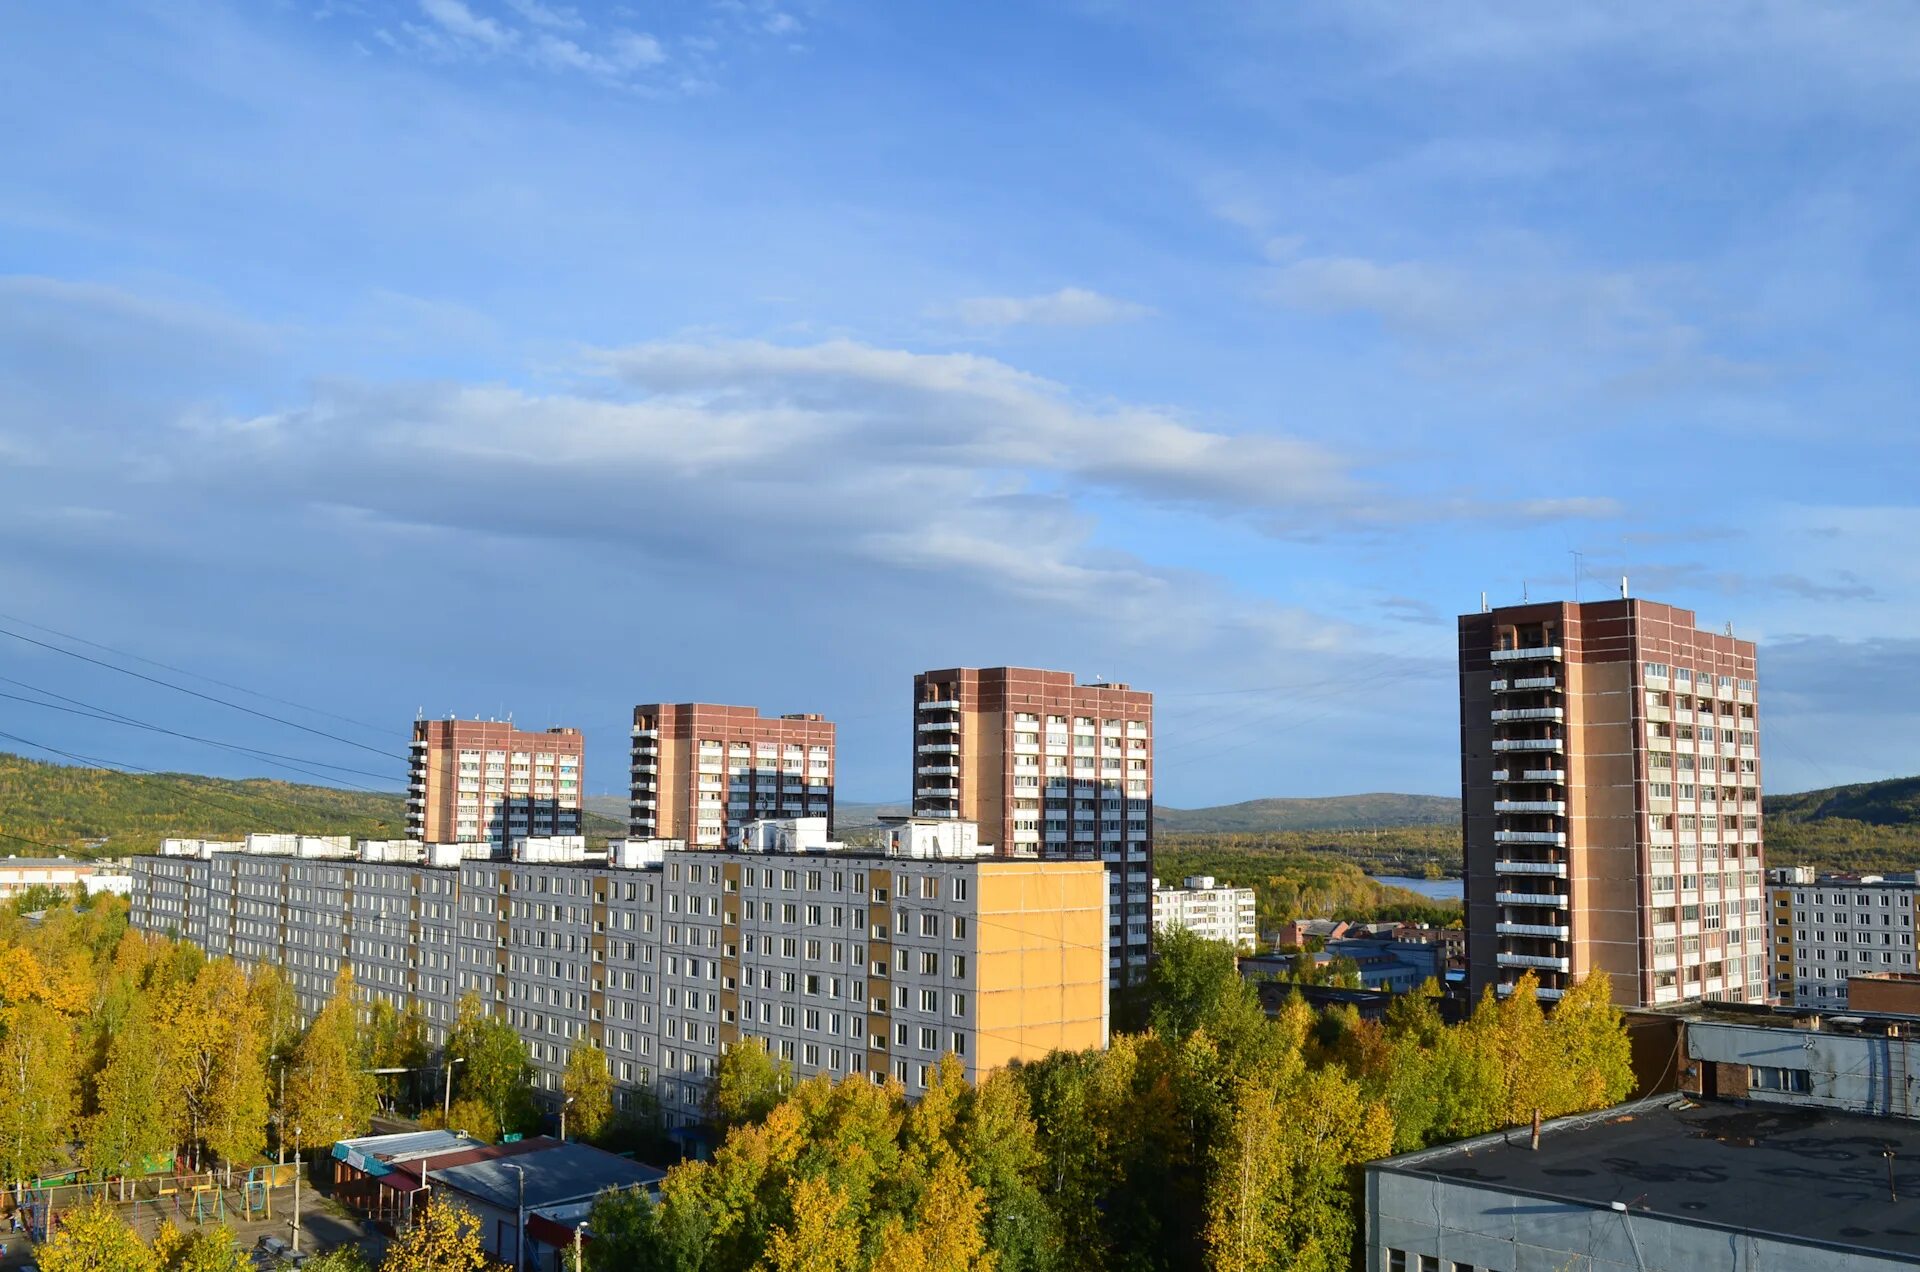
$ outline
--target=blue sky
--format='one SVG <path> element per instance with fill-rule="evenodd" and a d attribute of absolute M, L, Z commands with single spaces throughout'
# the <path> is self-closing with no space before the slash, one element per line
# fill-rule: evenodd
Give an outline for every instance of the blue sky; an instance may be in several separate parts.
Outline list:
<path fill-rule="evenodd" d="M 952 664 L 1052 665 L 1157 691 L 1162 802 L 1458 787 L 1452 616 L 1520 596 L 1607 595 L 1618 579 L 1761 642 L 1768 785 L 1781 790 L 1920 771 L 1915 397 L 1920 11 L 1879 4 L 1150 4 L 552 3 L 516 0 L 11 6 L 0 20 L 0 612 L 332 713 L 297 718 L 396 755 L 415 710 L 584 726 L 594 791 L 622 789 L 625 717 L 634 701 L 711 699 L 840 720 L 843 798 L 904 793 L 911 673 Z M 0 675 L 190 732 L 401 778 L 398 763 L 1 638 Z M 0 729 L 81 754 L 233 775 L 275 769 L 192 743 L 0 699 Z"/>

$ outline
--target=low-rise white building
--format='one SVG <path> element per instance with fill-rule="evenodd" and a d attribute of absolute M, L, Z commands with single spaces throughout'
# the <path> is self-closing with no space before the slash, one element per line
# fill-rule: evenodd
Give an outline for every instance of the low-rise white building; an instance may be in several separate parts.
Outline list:
<path fill-rule="evenodd" d="M 1170 927 L 1187 929 L 1206 939 L 1228 943 L 1241 953 L 1254 953 L 1258 937 L 1254 889 L 1218 884 L 1214 876 L 1191 876 L 1184 879 L 1182 888 L 1166 888 L 1157 878 L 1153 880 L 1153 919 L 1156 930 Z"/>
<path fill-rule="evenodd" d="M 109 863 L 57 857 L 43 858 L 9 856 L 0 860 L 0 901 L 5 901 L 38 886 L 70 888 L 77 883 L 84 883 L 95 877 L 112 873 Z M 125 887 L 109 887 L 107 890 L 125 892 Z M 89 886 L 89 892 L 101 889 Z"/>

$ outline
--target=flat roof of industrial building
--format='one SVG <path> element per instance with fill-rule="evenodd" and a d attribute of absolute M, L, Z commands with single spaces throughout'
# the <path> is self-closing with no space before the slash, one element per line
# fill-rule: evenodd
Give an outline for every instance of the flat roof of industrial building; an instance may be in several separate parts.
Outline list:
<path fill-rule="evenodd" d="M 1920 1121 L 1833 1113 L 1773 1103 L 1693 1102 L 1677 1098 L 1625 1107 L 1614 1117 L 1601 1113 L 1557 1120 L 1544 1126 L 1539 1151 L 1529 1149 L 1529 1128 L 1382 1160 L 1371 1168 L 1474 1185 L 1535 1197 L 1604 1207 L 1623 1202 L 1632 1213 L 1920 1259 Z M 1895 1199 L 1890 1198 L 1887 1149 L 1892 1149 Z"/>
<path fill-rule="evenodd" d="M 486 1160 L 429 1171 L 429 1183 L 459 1191 L 497 1208 L 512 1210 L 520 1203 L 521 1171 L 525 1181 L 524 1204 L 530 1210 L 589 1198 L 606 1189 L 656 1185 L 666 1172 L 584 1144 L 554 1143 L 509 1159 Z"/>

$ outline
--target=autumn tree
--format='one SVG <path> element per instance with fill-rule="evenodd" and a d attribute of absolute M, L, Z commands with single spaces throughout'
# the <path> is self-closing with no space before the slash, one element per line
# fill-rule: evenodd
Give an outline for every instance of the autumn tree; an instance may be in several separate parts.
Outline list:
<path fill-rule="evenodd" d="M 163 1222 L 153 1242 L 152 1254 L 160 1272 L 251 1272 L 254 1266 L 250 1255 L 238 1242 L 233 1232 L 223 1224 L 199 1228 L 190 1233 L 184 1232 L 169 1222 Z"/>
<path fill-rule="evenodd" d="M 485 1104 L 492 1114 L 494 1123 L 504 1131 L 524 1131 L 533 1128 L 538 1119 L 531 1092 L 531 1067 L 525 1044 L 511 1024 L 489 1015 L 478 995 L 470 991 L 459 1000 L 454 1025 L 445 1044 L 445 1056 L 465 1060 L 455 1071 L 455 1092 Z"/>
<path fill-rule="evenodd" d="M 1554 1112 L 1560 1114 L 1604 1107 L 1624 1100 L 1634 1087 L 1630 1042 L 1624 1027 L 1622 1011 L 1612 1003 L 1608 974 L 1595 970 L 1567 990 L 1550 1015 L 1548 1026 L 1563 1083 Z"/>
<path fill-rule="evenodd" d="M 859 1266 L 860 1236 L 856 1220 L 848 1211 L 845 1198 L 822 1176 L 800 1180 L 794 1188 L 791 1203 L 792 1218 L 788 1224 L 774 1229 L 768 1239 L 765 1264 L 776 1272 L 854 1272 Z"/>
<path fill-rule="evenodd" d="M 246 977 L 237 964 L 226 958 L 204 962 L 191 982 L 179 984 L 161 1009 L 172 1025 L 170 1059 L 180 1098 L 175 1114 L 175 1139 L 206 1145 L 230 1164 L 256 1154 L 263 1145 L 267 1104 L 265 1071 L 262 1054 L 259 1006 L 251 997 Z"/>
<path fill-rule="evenodd" d="M 492 1265 L 482 1243 L 479 1218 L 456 1203 L 437 1199 L 427 1205 L 410 1226 L 390 1245 L 379 1272 L 484 1272 Z"/>
<path fill-rule="evenodd" d="M 566 1115 L 568 1124 L 577 1138 L 591 1140 L 598 1136 L 611 1117 L 613 1082 L 606 1054 L 598 1045 L 587 1043 L 573 1048 L 563 1075 L 563 1097 L 572 1101 Z"/>
<path fill-rule="evenodd" d="M 108 1045 L 105 1063 L 94 1083 L 96 1113 L 86 1121 L 81 1154 L 88 1172 L 99 1179 L 132 1168 L 144 1157 L 165 1152 L 173 1146 L 167 1108 L 173 1083 L 169 1060 L 170 1038 L 155 1026 L 151 1003 L 145 996 L 136 998 Z"/>
<path fill-rule="evenodd" d="M 66 1020 L 44 1003 L 30 1000 L 8 1008 L 0 1017 L 0 1139 L 0 1175 L 9 1180 L 31 1179 L 61 1162 L 72 1125 L 77 1084 L 72 1031 Z"/>
<path fill-rule="evenodd" d="M 715 1078 L 708 1087 L 708 1109 L 715 1126 L 722 1131 L 764 1118 L 794 1084 L 791 1065 L 770 1055 L 761 1039 L 749 1036 L 730 1046 L 720 1060 Z"/>
<path fill-rule="evenodd" d="M 43 1272 L 162 1272 L 154 1255 L 107 1201 L 99 1198 L 67 1211 L 51 1239 L 39 1247 L 34 1256 Z"/>
<path fill-rule="evenodd" d="M 294 1052 L 288 1075 L 285 1118 L 308 1146 L 330 1144 L 364 1131 L 376 1109 L 375 1087 L 371 1076 L 363 1073 L 351 968 L 343 966 L 336 978 L 333 996 L 311 1023 Z"/>
<path fill-rule="evenodd" d="M 643 1188 L 604 1191 L 594 1200 L 587 1222 L 594 1239 L 586 1247 L 586 1272 L 680 1272 L 682 1266 L 661 1231 L 657 1205 Z"/>

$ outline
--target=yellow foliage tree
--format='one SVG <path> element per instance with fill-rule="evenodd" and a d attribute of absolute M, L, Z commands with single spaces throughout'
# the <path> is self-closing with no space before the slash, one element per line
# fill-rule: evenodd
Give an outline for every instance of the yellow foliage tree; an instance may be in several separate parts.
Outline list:
<path fill-rule="evenodd" d="M 458 1204 L 436 1199 L 428 1205 L 411 1226 L 392 1243 L 380 1267 L 380 1272 L 485 1272 L 491 1265 L 482 1243 L 479 1219 Z"/>
<path fill-rule="evenodd" d="M 823 1176 L 800 1180 L 792 1191 L 792 1224 L 774 1229 L 768 1240 L 766 1260 L 775 1272 L 851 1272 L 859 1266 L 859 1232 L 847 1210 L 846 1200 Z"/>
<path fill-rule="evenodd" d="M 584 1044 L 573 1048 L 563 1078 L 563 1094 L 574 1102 L 567 1111 L 567 1127 L 576 1138 L 593 1139 L 604 1128 L 611 1115 L 613 1083 L 605 1052 L 598 1045 Z"/>
<path fill-rule="evenodd" d="M 68 1212 L 54 1236 L 37 1250 L 36 1259 L 43 1272 L 160 1272 L 160 1266 L 154 1255 L 106 1201 L 95 1200 Z"/>

